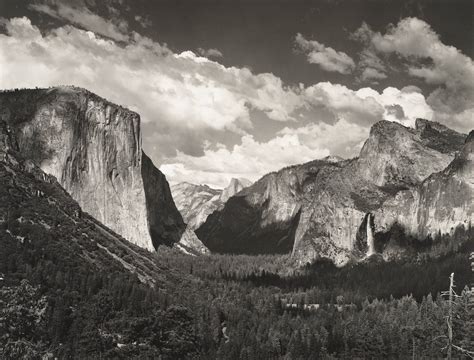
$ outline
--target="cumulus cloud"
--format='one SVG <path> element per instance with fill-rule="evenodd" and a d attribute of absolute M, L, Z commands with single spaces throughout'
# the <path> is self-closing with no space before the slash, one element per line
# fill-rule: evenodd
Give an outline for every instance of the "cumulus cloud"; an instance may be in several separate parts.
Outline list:
<path fill-rule="evenodd" d="M 365 23 L 356 32 L 358 38 L 368 42 L 373 49 L 380 53 L 395 53 L 406 61 L 407 70 L 410 75 L 421 78 L 428 84 L 439 86 L 428 96 L 428 104 L 434 109 L 434 120 L 444 122 L 461 130 L 469 130 L 472 126 L 472 120 L 474 116 L 474 64 L 473 60 L 454 47 L 444 44 L 437 33 L 426 22 L 412 17 L 403 19 L 396 25 L 389 26 L 385 34 L 371 30 Z"/>
<path fill-rule="evenodd" d="M 305 97 L 307 102 L 313 106 L 323 106 L 333 113 L 337 119 L 344 119 L 350 122 L 365 126 L 369 126 L 382 118 L 384 113 L 382 105 L 373 98 L 369 97 L 364 98 L 358 95 L 356 91 L 350 89 L 343 85 L 335 84 L 328 82 L 321 82 L 305 89 Z"/>
<path fill-rule="evenodd" d="M 278 170 L 289 165 L 309 161 L 329 155 L 329 150 L 322 148 L 315 142 L 306 144 L 301 142 L 297 133 L 286 132 L 279 135 L 267 142 L 258 142 L 250 135 L 243 136 L 240 144 L 234 146 L 230 149 L 221 144 L 215 149 L 206 148 L 202 157 L 194 157 L 181 153 L 171 163 L 163 164 L 160 168 L 167 177 L 177 182 L 185 181 L 195 183 L 197 179 L 214 187 L 225 187 L 231 177 L 242 177 L 254 181 L 269 172 Z"/>
<path fill-rule="evenodd" d="M 369 128 L 350 122 L 345 119 L 341 119 L 334 124 L 320 123 L 313 123 L 297 128 L 286 128 L 280 131 L 279 134 L 297 136 L 300 142 L 311 148 L 318 148 L 327 150 L 332 155 L 337 155 L 346 158 L 350 158 L 357 156 L 363 143 L 367 139 L 369 132 Z"/>
<path fill-rule="evenodd" d="M 92 12 L 86 6 L 72 6 L 62 2 L 58 2 L 52 6 L 47 4 L 31 4 L 29 7 L 30 9 L 50 16 L 59 19 L 67 21 L 106 37 L 119 41 L 127 41 L 128 37 L 127 33 L 128 29 L 128 23 L 123 20 L 116 20 L 115 23 L 100 16 Z"/>
<path fill-rule="evenodd" d="M 431 119 L 433 114 L 431 109 L 423 95 L 408 88 L 401 90 L 391 87 L 386 88 L 380 93 L 373 89 L 368 87 L 357 90 L 352 90 L 343 85 L 328 83 L 330 82 L 321 82 L 305 89 L 304 94 L 308 103 L 314 106 L 323 106 L 333 113 L 337 119 L 343 120 L 363 126 L 370 126 L 374 123 L 382 119 L 399 122 L 407 126 L 413 126 L 417 117 Z M 402 109 L 405 115 L 402 119 L 392 115 L 394 110 L 391 110 L 393 105 L 399 105 Z"/>
<path fill-rule="evenodd" d="M 229 149 L 222 145 L 217 146 L 217 150 L 208 146 L 202 156 L 197 157 L 180 153 L 159 168 L 173 181 L 202 182 L 217 187 L 224 187 L 231 177 L 243 177 L 255 181 L 266 173 L 280 169 L 286 166 L 309 161 L 329 155 L 337 155 L 348 158 L 356 156 L 369 133 L 372 124 L 382 119 L 399 122 L 407 126 L 413 126 L 417 117 L 430 119 L 432 113 L 422 94 L 409 88 L 404 91 L 389 87 L 380 93 L 370 88 L 363 88 L 355 91 L 341 85 L 326 82 L 316 84 L 306 89 L 301 95 L 305 100 L 306 106 L 324 107 L 335 115 L 335 123 L 315 122 L 304 125 L 294 123 L 294 127 L 286 127 L 277 133 L 274 138 L 266 142 L 258 142 L 250 135 L 243 136 L 241 143 Z"/>
<path fill-rule="evenodd" d="M 411 91 L 408 89 L 402 90 L 392 87 L 388 87 L 380 93 L 370 88 L 364 88 L 360 89 L 356 92 L 359 97 L 366 99 L 372 99 L 374 100 L 383 107 L 383 118 L 390 121 L 399 122 L 406 126 L 414 127 L 417 118 L 422 118 L 430 120 L 433 118 L 433 111 L 422 94 L 416 91 Z"/>
<path fill-rule="evenodd" d="M 216 58 L 223 57 L 223 56 L 222 52 L 217 49 L 211 48 L 212 49 L 208 49 L 198 48 L 198 52 L 201 56 L 208 57 L 214 57 Z"/>
<path fill-rule="evenodd" d="M 0 35 L 0 88 L 47 86 L 67 83 L 87 88 L 109 99 L 139 112 L 145 125 L 147 140 L 146 145 L 162 139 L 154 155 L 156 160 L 173 155 L 178 148 L 198 152 L 209 131 L 230 131 L 244 135 L 252 126 L 249 116 L 249 109 L 254 108 L 265 112 L 269 119 L 277 121 L 292 121 L 292 111 L 300 105 L 301 100 L 293 90 L 284 86 L 280 79 L 271 74 L 254 74 L 247 68 L 226 67 L 188 51 L 178 54 L 171 52 L 167 47 L 134 33 L 126 45 L 120 46 L 112 41 L 97 37 L 94 33 L 67 26 L 58 28 L 44 35 L 26 18 L 16 18 L 5 23 L 7 34 Z"/>
<path fill-rule="evenodd" d="M 306 40 L 302 34 L 298 33 L 295 38 L 295 43 L 298 47 L 301 50 L 306 54 L 308 62 L 314 64 L 318 64 L 323 70 L 333 72 L 338 72 L 342 74 L 348 74 L 352 72 L 355 66 L 353 59 L 344 52 L 337 51 L 318 42 L 313 40 Z"/>
<path fill-rule="evenodd" d="M 384 117 L 410 125 L 416 117 L 430 118 L 430 110 L 419 88 L 407 87 L 402 89 L 388 88 L 381 92 L 368 88 L 353 90 L 345 86 L 324 82 L 308 86 L 287 87 L 279 77 L 269 73 L 255 74 L 247 68 L 227 67 L 190 51 L 175 53 L 165 46 L 133 32 L 126 42 L 119 44 L 112 40 L 72 26 L 64 26 L 42 34 L 26 17 L 2 21 L 7 34 L 0 34 L 0 88 L 35 87 L 71 84 L 84 87 L 108 99 L 138 112 L 142 118 L 145 150 L 173 181 L 188 181 L 223 186 L 233 177 L 244 177 L 255 180 L 266 172 L 332 154 L 348 157 L 355 156 L 371 125 Z M 267 141 L 258 141 L 252 134 L 252 110 L 263 112 L 267 121 L 279 121 L 285 128 Z M 301 120 L 297 114 L 313 108 L 324 108 L 333 115 L 332 121 L 312 118 L 310 110 Z M 235 136 L 234 145 L 225 144 L 229 133 Z"/>

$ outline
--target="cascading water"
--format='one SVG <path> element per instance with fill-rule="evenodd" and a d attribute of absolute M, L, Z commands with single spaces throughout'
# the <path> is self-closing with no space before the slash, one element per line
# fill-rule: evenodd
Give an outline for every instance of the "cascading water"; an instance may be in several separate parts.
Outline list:
<path fill-rule="evenodd" d="M 367 244 L 368 249 L 367 252 L 367 256 L 371 256 L 371 255 L 375 254 L 375 250 L 374 239 L 373 230 L 371 224 L 371 216 L 370 212 L 367 216 L 366 228 Z"/>

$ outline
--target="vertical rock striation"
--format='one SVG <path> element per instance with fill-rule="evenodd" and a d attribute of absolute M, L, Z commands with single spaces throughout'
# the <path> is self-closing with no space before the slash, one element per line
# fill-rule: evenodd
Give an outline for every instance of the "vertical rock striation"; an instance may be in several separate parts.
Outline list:
<path fill-rule="evenodd" d="M 151 159 L 144 153 L 142 153 L 142 163 L 141 172 L 146 203 L 148 227 L 155 248 L 162 244 L 171 246 L 175 243 L 179 242 L 186 226 L 179 212 L 174 203 L 171 193 L 169 185 L 164 174 L 155 167 Z"/>
<path fill-rule="evenodd" d="M 56 177 L 59 182 L 80 205 L 83 209 L 100 221 L 135 244 L 150 250 L 163 243 L 172 243 L 178 241 L 185 229 L 185 225 L 173 202 L 166 179 L 143 153 L 139 114 L 113 104 L 83 89 L 71 87 L 56 87 L 58 88 L 13 91 L 0 93 L 0 119 L 6 121 L 13 130 L 23 157 L 33 160 L 43 171 Z"/>
<path fill-rule="evenodd" d="M 380 232 L 387 232 L 396 224 L 401 226 L 411 236 L 422 239 L 429 236 L 433 237 L 437 234 L 451 234 L 459 225 L 466 229 L 470 227 L 474 221 L 474 131 L 471 131 L 462 148 L 453 161 L 443 170 L 433 174 L 416 187 L 398 193 L 396 197 L 386 202 L 376 213 L 376 230 Z"/>

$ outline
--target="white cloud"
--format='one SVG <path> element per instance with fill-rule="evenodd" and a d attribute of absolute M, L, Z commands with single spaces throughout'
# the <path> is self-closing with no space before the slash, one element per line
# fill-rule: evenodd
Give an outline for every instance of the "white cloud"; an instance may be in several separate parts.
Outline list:
<path fill-rule="evenodd" d="M 420 117 L 430 119 L 432 112 L 421 93 L 414 87 L 408 87 L 401 90 L 394 88 L 387 88 L 380 93 L 370 88 L 363 88 L 355 91 L 341 85 L 326 82 L 316 84 L 304 90 L 303 96 L 306 106 L 324 107 L 335 115 L 335 123 L 314 122 L 303 126 L 287 127 L 277 133 L 275 137 L 267 142 L 258 142 L 250 135 L 243 135 L 241 143 L 229 149 L 220 144 L 215 150 L 209 146 L 205 149 L 203 156 L 192 156 L 180 153 L 159 168 L 174 182 L 193 182 L 205 183 L 217 187 L 224 187 L 231 177 L 243 177 L 255 181 L 266 173 L 277 170 L 289 165 L 301 163 L 330 155 L 338 155 L 348 158 L 356 156 L 368 134 L 372 124 L 382 119 L 399 122 L 407 126 L 413 126 L 416 118 Z"/>
<path fill-rule="evenodd" d="M 390 121 L 399 122 L 406 126 L 414 127 L 416 118 L 422 118 L 431 120 L 433 116 L 433 112 L 431 108 L 427 103 L 425 98 L 421 93 L 414 91 L 404 90 L 399 90 L 393 87 L 387 87 L 381 94 L 370 88 L 362 88 L 357 91 L 357 95 L 365 99 L 375 99 L 384 109 L 384 113 L 383 118 Z M 401 113 L 393 111 L 398 108 Z"/>
<path fill-rule="evenodd" d="M 270 119 L 278 121 L 291 121 L 293 109 L 300 106 L 301 100 L 293 89 L 285 87 L 280 79 L 271 74 L 254 74 L 246 68 L 226 67 L 190 52 L 174 54 L 166 47 L 134 33 L 126 45 L 120 46 L 112 41 L 99 38 L 92 32 L 83 31 L 71 26 L 65 26 L 54 30 L 43 36 L 27 17 L 6 22 L 7 34 L 0 35 L 0 88 L 47 86 L 65 84 L 72 84 L 86 88 L 112 101 L 137 110 L 145 123 L 146 145 L 161 139 L 156 154 L 151 154 L 157 160 L 173 154 L 176 149 L 192 149 L 196 152 L 201 147 L 207 131 L 230 131 L 242 134 L 252 127 L 249 117 L 249 109 L 253 107 L 266 113 Z"/>
<path fill-rule="evenodd" d="M 232 177 L 242 177 L 254 181 L 258 180 L 263 175 L 290 165 L 298 164 L 325 157 L 331 154 L 349 158 L 355 156 L 368 136 L 370 127 L 363 127 L 342 119 L 335 124 L 313 123 L 295 128 L 286 127 L 277 133 L 275 137 L 267 142 L 258 142 L 250 135 L 242 136 L 242 142 L 229 149 L 222 145 L 218 146 L 217 149 L 206 149 L 204 155 L 200 157 L 194 157 L 180 153 L 169 163 L 164 164 L 159 168 L 170 179 L 175 182 L 205 183 L 215 187 L 225 187 Z"/>
<path fill-rule="evenodd" d="M 428 103 L 434 110 L 433 119 L 443 122 L 460 130 L 467 131 L 472 127 L 472 120 L 474 116 L 474 64 L 473 60 L 454 47 L 446 45 L 441 41 L 437 33 L 425 22 L 416 18 L 404 18 L 395 26 L 390 26 L 384 34 L 372 31 L 365 23 L 356 33 L 358 37 L 370 43 L 371 47 L 381 53 L 395 53 L 402 57 L 407 63 L 407 70 L 410 75 L 421 78 L 428 84 L 440 86 L 428 96 Z"/>
<path fill-rule="evenodd" d="M 128 41 L 120 46 L 114 41 L 95 36 L 93 32 L 80 30 L 72 26 L 63 26 L 43 35 L 26 17 L 2 22 L 8 33 L 0 35 L 0 88 L 35 87 L 69 84 L 84 87 L 112 101 L 137 111 L 142 117 L 145 150 L 173 181 L 186 181 L 206 183 L 217 186 L 227 184 L 230 177 L 244 177 L 254 180 L 267 172 L 289 165 L 322 157 L 331 153 L 348 157 L 356 155 L 358 147 L 367 135 L 371 125 L 385 117 L 408 124 L 417 116 L 429 118 L 429 108 L 420 90 L 414 87 L 407 87 L 400 90 L 389 88 L 380 93 L 369 88 L 353 90 L 341 85 L 324 82 L 305 88 L 301 85 L 297 88 L 285 86 L 280 78 L 268 73 L 254 74 L 248 68 L 227 67 L 189 51 L 178 54 L 172 52 L 167 47 L 133 32 Z M 249 109 L 256 109 L 265 113 L 269 121 L 287 122 L 285 130 L 275 134 L 272 140 L 264 142 L 257 141 L 251 134 L 253 125 Z M 303 120 L 306 125 L 299 125 L 296 115 L 314 107 L 323 107 L 335 116 L 332 124 L 322 123 L 308 111 Z M 230 148 L 215 143 L 226 141 L 223 134 L 241 137 L 240 143 Z"/>
<path fill-rule="evenodd" d="M 65 20 L 101 35 L 105 36 L 118 41 L 127 41 L 129 37 L 127 36 L 128 24 L 123 20 L 117 20 L 116 23 L 109 20 L 107 20 L 92 12 L 86 7 L 82 6 L 78 7 L 71 6 L 57 1 L 56 5 L 52 6 L 45 4 L 31 4 L 29 7 L 30 9 L 50 16 L 59 19 Z"/>
<path fill-rule="evenodd" d="M 359 96 L 358 92 L 350 89 L 343 85 L 328 83 L 330 82 L 321 82 L 305 89 L 305 95 L 307 102 L 313 106 L 323 106 L 333 113 L 335 117 L 339 120 L 343 119 L 349 122 L 358 124 L 362 126 L 369 126 L 383 118 L 384 110 L 383 106 L 373 97 L 367 97 Z"/>
<path fill-rule="evenodd" d="M 314 123 L 298 128 L 285 128 L 278 133 L 281 135 L 288 135 L 297 136 L 300 142 L 306 146 L 313 148 L 318 148 L 327 150 L 332 155 L 337 155 L 346 158 L 351 158 L 357 155 L 363 143 L 367 138 L 369 133 L 369 127 L 364 127 L 350 122 L 345 119 L 341 119 L 334 124 L 318 123 Z"/>
<path fill-rule="evenodd" d="M 304 38 L 303 35 L 298 33 L 296 36 L 295 41 L 296 45 L 307 55 L 307 59 L 309 63 L 317 64 L 326 71 L 337 72 L 343 74 L 347 74 L 351 73 L 355 66 L 354 60 L 344 52 L 339 52 L 318 42 L 313 40 L 311 41 Z"/>
<path fill-rule="evenodd" d="M 224 145 L 220 145 L 214 150 L 207 148 L 203 157 L 194 157 L 181 153 L 170 163 L 164 164 L 159 168 L 169 178 L 176 182 L 186 181 L 193 183 L 199 182 L 208 184 L 215 187 L 225 187 L 232 177 L 240 178 L 242 177 L 254 181 L 269 172 L 278 170 L 286 166 L 309 161 L 329 155 L 329 150 L 320 147 L 318 143 L 314 142 L 306 144 L 302 143 L 297 133 L 288 132 L 279 134 L 268 142 L 258 142 L 250 135 L 242 136 L 241 143 L 228 150 Z"/>
<path fill-rule="evenodd" d="M 400 122 L 407 126 L 414 126 L 416 118 L 432 119 L 433 113 L 424 96 L 419 92 L 410 87 L 407 87 L 401 90 L 391 87 L 386 88 L 380 93 L 373 89 L 368 87 L 357 90 L 352 90 L 342 85 L 325 82 L 321 82 L 305 89 L 306 102 L 315 106 L 323 106 L 333 113 L 337 120 L 344 120 L 366 127 L 382 119 L 393 121 Z M 395 116 L 393 110 L 395 105 L 399 106 L 403 113 L 402 117 Z"/>
<path fill-rule="evenodd" d="M 223 57 L 223 56 L 222 52 L 217 49 L 211 48 L 212 49 L 208 49 L 198 48 L 198 53 L 203 56 L 206 57 Z"/>

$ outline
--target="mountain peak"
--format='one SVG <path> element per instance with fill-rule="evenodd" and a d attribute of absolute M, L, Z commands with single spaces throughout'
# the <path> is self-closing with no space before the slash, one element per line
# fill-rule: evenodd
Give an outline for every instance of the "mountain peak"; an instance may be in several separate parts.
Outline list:
<path fill-rule="evenodd" d="M 423 131 L 427 128 L 432 128 L 442 132 L 443 131 L 447 131 L 452 132 L 453 130 L 443 125 L 438 122 L 433 121 L 421 118 L 417 118 L 415 122 L 415 129 L 419 131 Z"/>
<path fill-rule="evenodd" d="M 226 202 L 229 198 L 233 196 L 243 189 L 251 185 L 253 183 L 249 180 L 244 178 L 232 178 L 229 184 L 223 191 L 220 197 L 221 202 Z"/>
<path fill-rule="evenodd" d="M 416 119 L 416 130 L 424 145 L 442 153 L 451 154 L 459 150 L 459 149 L 464 143 L 466 135 L 453 130 L 439 123 L 422 119 Z"/>
<path fill-rule="evenodd" d="M 412 133 L 413 129 L 405 126 L 400 123 L 392 121 L 386 120 L 381 120 L 372 125 L 370 132 L 370 136 L 378 136 L 382 135 L 389 136 L 393 135 L 395 133 Z"/>

